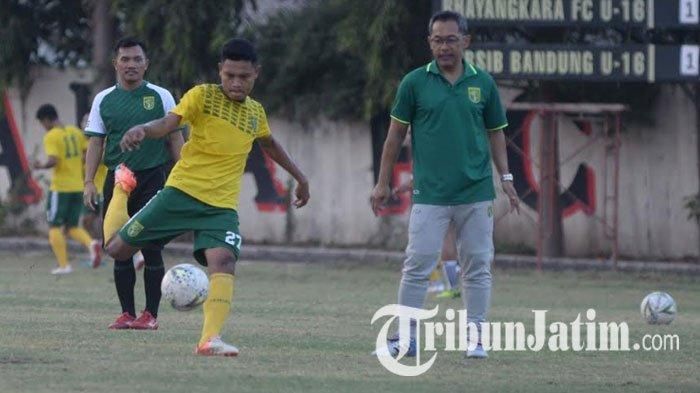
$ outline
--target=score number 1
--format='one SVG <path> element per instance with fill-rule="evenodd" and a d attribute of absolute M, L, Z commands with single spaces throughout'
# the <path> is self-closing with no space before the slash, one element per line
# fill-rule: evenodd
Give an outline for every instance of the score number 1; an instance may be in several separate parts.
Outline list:
<path fill-rule="evenodd" d="M 695 24 L 700 23 L 700 0 L 679 0 L 679 22 L 682 24 Z"/>
<path fill-rule="evenodd" d="M 682 45 L 680 53 L 681 58 L 680 61 L 680 74 L 683 76 L 696 76 L 700 75 L 700 46 L 694 45 Z"/>

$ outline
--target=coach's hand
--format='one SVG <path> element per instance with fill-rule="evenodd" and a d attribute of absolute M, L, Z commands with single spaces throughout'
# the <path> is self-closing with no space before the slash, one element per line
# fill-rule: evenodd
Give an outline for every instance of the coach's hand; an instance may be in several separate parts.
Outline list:
<path fill-rule="evenodd" d="M 296 199 L 293 203 L 296 208 L 299 208 L 305 206 L 310 198 L 309 187 L 309 183 L 305 181 L 303 182 L 298 182 L 295 191 L 295 195 Z"/>
<path fill-rule="evenodd" d="M 121 151 L 132 151 L 138 149 L 140 144 L 146 136 L 146 132 L 144 126 L 138 125 L 128 130 L 124 135 L 120 143 Z"/>
<path fill-rule="evenodd" d="M 371 195 L 370 200 L 373 213 L 377 216 L 382 208 L 387 202 L 391 194 L 390 187 L 387 185 L 377 184 L 374 188 Z"/>
<path fill-rule="evenodd" d="M 84 185 L 83 197 L 84 201 L 84 205 L 94 211 L 96 210 L 95 205 L 97 198 L 97 190 L 95 185 L 93 181 L 86 181 Z"/>
<path fill-rule="evenodd" d="M 515 189 L 512 181 L 502 181 L 502 186 L 504 193 L 508 196 L 510 205 L 510 212 L 514 211 L 518 214 L 520 213 L 519 204 L 520 200 Z"/>

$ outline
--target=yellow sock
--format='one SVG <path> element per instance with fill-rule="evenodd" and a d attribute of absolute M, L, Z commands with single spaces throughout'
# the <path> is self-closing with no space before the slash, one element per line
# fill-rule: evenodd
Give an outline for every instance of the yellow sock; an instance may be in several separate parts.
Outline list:
<path fill-rule="evenodd" d="M 230 274 L 220 273 L 215 273 L 210 276 L 209 292 L 206 300 L 203 305 L 204 320 L 201 338 L 199 344 L 202 345 L 211 337 L 220 335 L 221 330 L 228 317 L 230 311 L 234 288 L 234 276 Z"/>
<path fill-rule="evenodd" d="M 64 268 L 68 266 L 68 261 L 66 240 L 64 236 L 61 228 L 53 227 L 49 229 L 49 242 L 52 249 L 57 260 L 59 267 Z"/>
<path fill-rule="evenodd" d="M 440 281 L 441 279 L 441 268 L 439 263 L 436 268 L 431 272 L 429 279 L 431 281 Z"/>
<path fill-rule="evenodd" d="M 92 241 L 91 237 L 85 229 L 78 227 L 73 227 L 69 229 L 68 233 L 71 238 L 77 241 L 89 249 Z"/>
<path fill-rule="evenodd" d="M 104 238 L 107 244 L 119 230 L 129 219 L 128 210 L 127 206 L 129 194 L 123 190 L 118 186 L 115 185 L 112 198 L 106 211 L 103 226 Z"/>

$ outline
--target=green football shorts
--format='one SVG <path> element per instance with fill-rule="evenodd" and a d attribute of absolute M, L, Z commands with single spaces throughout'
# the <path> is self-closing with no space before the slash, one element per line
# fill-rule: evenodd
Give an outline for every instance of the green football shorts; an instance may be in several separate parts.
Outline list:
<path fill-rule="evenodd" d="M 162 246 L 181 234 L 190 231 L 194 231 L 194 257 L 202 265 L 207 266 L 204 250 L 214 248 L 224 247 L 230 249 L 238 260 L 242 240 L 239 234 L 239 222 L 236 210 L 216 207 L 204 203 L 173 187 L 167 186 L 159 192 L 119 230 L 120 237 L 127 243 L 133 246 L 141 248 L 151 245 Z"/>
<path fill-rule="evenodd" d="M 50 227 L 58 227 L 63 226 L 70 227 L 74 227 L 78 225 L 83 203 L 83 199 L 82 192 L 63 192 L 51 191 L 48 196 L 47 201 L 47 220 Z"/>

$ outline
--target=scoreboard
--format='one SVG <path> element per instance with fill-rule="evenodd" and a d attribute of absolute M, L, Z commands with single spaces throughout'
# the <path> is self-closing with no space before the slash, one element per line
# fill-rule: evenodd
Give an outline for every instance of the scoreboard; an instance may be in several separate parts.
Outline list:
<path fill-rule="evenodd" d="M 700 29 L 700 0 L 695 0 L 442 0 L 443 9 L 456 11 L 464 15 L 473 26 L 487 25 L 556 26 L 569 26 L 573 25 L 638 27 L 648 29 L 661 28 Z"/>
<path fill-rule="evenodd" d="M 700 80 L 700 45 L 640 45 L 630 44 L 607 47 L 594 46 L 540 45 L 488 44 L 472 44 L 465 53 L 465 60 L 490 72 L 495 78 L 510 79 L 542 79 L 546 80 L 563 79 L 608 81 L 669 82 L 695 82 Z"/>
<path fill-rule="evenodd" d="M 496 78 L 509 79 L 522 79 L 655 82 L 700 82 L 700 45 L 696 43 L 679 45 L 628 44 L 612 45 L 563 44 L 473 43 L 465 53 L 466 60 L 488 71 Z M 496 28 L 521 27 L 591 27 L 604 28 L 608 27 L 650 30 L 657 29 L 700 30 L 700 0 L 441 0 L 442 9 L 455 11 L 464 15 L 471 26 Z"/>

